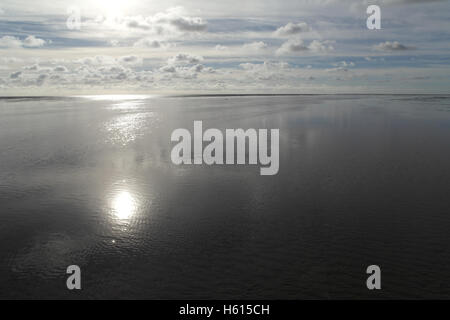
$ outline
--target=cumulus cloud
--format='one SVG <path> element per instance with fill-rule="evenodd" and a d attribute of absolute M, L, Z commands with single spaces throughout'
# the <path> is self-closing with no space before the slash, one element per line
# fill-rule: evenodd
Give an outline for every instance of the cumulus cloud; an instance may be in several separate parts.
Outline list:
<path fill-rule="evenodd" d="M 373 47 L 375 50 L 382 51 L 401 51 L 414 49 L 411 47 L 409 47 L 402 44 L 396 41 L 390 42 L 391 41 L 386 41 L 386 42 L 378 44 Z"/>
<path fill-rule="evenodd" d="M 42 74 L 38 76 L 36 80 L 36 84 L 39 86 L 43 85 L 46 80 L 48 77 L 48 75 L 46 74 Z"/>
<path fill-rule="evenodd" d="M 182 65 L 184 66 L 169 65 L 163 66 L 159 70 L 167 81 L 168 77 L 174 78 L 178 78 L 191 79 L 197 78 L 198 75 L 202 73 L 213 73 L 216 71 L 210 67 L 206 67 L 200 63 L 195 65 Z"/>
<path fill-rule="evenodd" d="M 101 55 L 96 55 L 98 56 L 90 57 L 86 57 L 79 59 L 78 59 L 74 62 L 79 63 L 85 65 L 91 66 L 106 65 L 116 64 L 117 60 L 113 57 Z"/>
<path fill-rule="evenodd" d="M 168 43 L 166 43 L 150 38 L 141 38 L 133 44 L 133 47 L 138 48 L 146 48 L 161 49 L 166 48 L 170 46 Z"/>
<path fill-rule="evenodd" d="M 106 66 L 98 68 L 98 71 L 105 74 L 120 74 L 125 73 L 128 71 L 125 67 L 116 65 L 118 66 Z"/>
<path fill-rule="evenodd" d="M 159 41 L 150 39 L 151 38 L 142 38 L 135 42 L 133 46 L 135 47 L 146 48 L 159 48 L 161 47 L 161 43 Z"/>
<path fill-rule="evenodd" d="M 288 24 L 284 26 L 279 28 L 275 31 L 275 35 L 283 37 L 285 36 L 289 36 L 296 35 L 301 33 L 308 32 L 312 30 L 308 25 L 307 23 L 303 22 L 295 23 L 289 22 Z"/>
<path fill-rule="evenodd" d="M 135 17 L 126 17 L 125 20 L 125 25 L 130 28 L 135 29 L 150 30 L 151 28 L 151 23 L 145 18 L 141 16 L 137 16 Z"/>
<path fill-rule="evenodd" d="M 340 67 L 344 68 L 353 67 L 355 66 L 355 63 L 351 61 L 347 62 L 348 61 L 342 61 L 338 62 L 331 64 L 336 67 Z"/>
<path fill-rule="evenodd" d="M 0 48 L 20 48 L 24 47 L 29 48 L 34 48 L 41 47 L 48 43 L 50 43 L 49 42 L 31 35 L 22 40 L 19 38 L 12 36 L 3 36 L 0 40 Z"/>
<path fill-rule="evenodd" d="M 9 64 L 22 62 L 22 59 L 21 59 L 14 57 L 1 57 L 0 60 L 0 62 L 4 63 L 8 63 Z"/>
<path fill-rule="evenodd" d="M 52 71 L 57 72 L 68 72 L 68 69 L 64 66 L 58 66 L 52 69 L 54 70 Z"/>
<path fill-rule="evenodd" d="M 308 50 L 308 46 L 304 44 L 303 40 L 297 39 L 291 39 L 282 44 L 282 46 L 277 50 L 277 54 L 285 54 L 299 52 L 307 51 Z"/>
<path fill-rule="evenodd" d="M 228 49 L 227 47 L 219 44 L 217 45 L 213 48 L 217 51 L 224 51 Z"/>
<path fill-rule="evenodd" d="M 37 38 L 34 36 L 29 36 L 23 40 L 23 46 L 26 47 L 34 48 L 36 47 L 40 47 L 44 46 L 47 42 L 45 40 Z"/>
<path fill-rule="evenodd" d="M 250 51 L 256 52 L 264 50 L 268 48 L 268 46 L 265 42 L 261 41 L 257 41 L 255 42 L 244 44 L 242 48 L 245 50 Z"/>
<path fill-rule="evenodd" d="M 119 63 L 130 65 L 137 65 L 142 64 L 142 58 L 135 55 L 130 55 L 128 56 L 119 57 L 117 60 Z"/>
<path fill-rule="evenodd" d="M 161 66 L 160 71 L 170 73 L 175 73 L 177 69 L 176 68 L 175 66 L 171 65 L 167 65 L 162 67 Z"/>
<path fill-rule="evenodd" d="M 308 48 L 313 52 L 329 52 L 334 50 L 334 48 L 332 44 L 334 42 L 330 41 L 324 41 L 314 40 L 309 44 Z"/>
<path fill-rule="evenodd" d="M 284 55 L 289 54 L 306 52 L 321 53 L 329 52 L 334 50 L 334 48 L 331 41 L 324 41 L 314 40 L 307 45 L 300 39 L 289 39 L 288 41 L 284 42 L 280 48 L 275 52 L 279 55 Z"/>
<path fill-rule="evenodd" d="M 160 35 L 169 34 L 175 32 L 179 32 L 183 33 L 190 32 L 204 32 L 207 28 L 207 22 L 199 17 L 192 17 L 185 15 L 183 7 L 175 7 L 148 17 L 138 16 L 126 17 L 122 20 L 126 27 L 139 30 L 150 31 L 155 34 Z"/>
<path fill-rule="evenodd" d="M 236 6 L 239 2 L 225 3 L 219 7 L 214 3 L 208 2 L 198 11 L 186 11 L 179 8 L 174 8 L 155 14 L 144 13 L 164 9 L 164 3 L 154 6 L 142 5 L 142 10 L 137 8 L 127 10 L 128 17 L 109 17 L 90 20 L 87 11 L 83 21 L 83 32 L 41 28 L 30 31 L 34 36 L 25 35 L 21 18 L 26 16 L 27 22 L 44 20 L 46 15 L 34 20 L 34 16 L 8 13 L 7 32 L 0 35 L 0 47 L 13 49 L 2 50 L 2 55 L 20 57 L 23 61 L 17 62 L 0 56 L 0 86 L 7 93 L 23 86 L 46 85 L 41 91 L 63 88 L 69 93 L 88 88 L 94 90 L 139 90 L 150 81 L 155 92 L 158 88 L 207 90 L 215 85 L 221 89 L 254 90 L 260 88 L 299 88 L 312 79 L 318 80 L 313 85 L 326 85 L 327 81 L 346 77 L 377 84 L 384 75 L 381 71 L 402 74 L 412 68 L 423 65 L 424 58 L 415 55 L 416 62 L 406 65 L 395 59 L 386 59 L 385 63 L 373 68 L 374 63 L 383 60 L 383 54 L 376 54 L 375 49 L 390 53 L 408 53 L 410 43 L 427 43 L 420 47 L 436 57 L 436 71 L 448 80 L 447 74 L 445 36 L 442 32 L 448 24 L 446 4 L 436 4 L 437 11 L 433 13 L 430 7 L 405 4 L 429 1 L 379 0 L 380 4 L 402 2 L 405 6 L 393 9 L 415 19 L 403 19 L 401 24 L 392 24 L 384 34 L 386 38 L 367 44 L 364 34 L 354 27 L 361 22 L 361 15 L 366 16 L 364 5 L 356 17 L 349 9 L 354 0 L 299 0 L 280 5 L 272 1 L 261 1 L 258 5 Z M 45 48 L 52 38 L 58 39 L 58 46 L 49 50 L 35 50 L 22 48 Z M 301 6 L 303 19 L 292 18 Z M 107 50 L 111 56 L 96 55 L 106 51 L 105 46 L 118 47 Z M 265 60 L 286 58 L 291 64 Z M 424 16 L 428 16 L 431 22 L 417 25 L 417 21 L 425 21 Z M 208 22 L 199 17 L 204 14 L 212 19 Z M 337 39 L 339 47 L 332 42 L 321 39 Z M 180 49 L 163 51 L 167 47 L 171 48 L 176 45 Z M 385 18 L 391 18 L 397 12 L 389 12 Z M 434 87 L 443 88 L 444 84 L 440 83 Z M 359 0 L 363 5 L 371 1 Z M 423 88 L 432 88 L 431 83 Z M 195 78 L 196 81 L 182 81 Z M 335 45 L 337 52 L 332 54 Z M 325 57 L 322 53 L 331 53 Z"/>
<path fill-rule="evenodd" d="M 136 55 L 130 55 L 117 57 L 105 56 L 98 55 L 100 56 L 86 57 L 72 61 L 69 61 L 73 70 L 70 74 L 76 77 L 72 81 L 78 82 L 80 77 L 84 80 L 85 83 L 90 85 L 121 81 L 122 80 L 129 80 L 135 78 L 135 70 L 139 68 L 143 63 L 143 58 Z"/>
<path fill-rule="evenodd" d="M 262 63 L 244 63 L 239 66 L 245 71 L 247 76 L 253 79 L 266 81 L 270 80 L 274 80 L 281 79 L 285 77 L 286 73 L 289 69 L 289 64 L 285 62 L 269 61 L 265 61 Z"/>
<path fill-rule="evenodd" d="M 207 24 L 200 18 L 193 18 L 179 17 L 174 19 L 170 20 L 170 23 L 181 31 L 185 31 L 198 32 L 205 31 L 207 27 Z"/>
<path fill-rule="evenodd" d="M 203 57 L 199 56 L 192 55 L 188 54 L 180 53 L 168 59 L 168 64 L 170 65 L 189 64 L 197 64 L 203 61 Z"/>
<path fill-rule="evenodd" d="M 22 47 L 23 44 L 21 40 L 15 37 L 9 36 L 5 36 L 1 38 L 0 39 L 0 48 L 18 48 Z"/>
<path fill-rule="evenodd" d="M 347 72 L 350 70 L 346 67 L 339 66 L 334 68 L 325 69 L 326 72 L 335 73 Z"/>
<path fill-rule="evenodd" d="M 20 71 L 16 71 L 18 72 L 11 73 L 10 76 L 11 79 L 18 79 L 22 74 L 22 72 Z"/>
<path fill-rule="evenodd" d="M 49 72 L 53 69 L 47 67 L 43 67 L 38 64 L 34 64 L 32 65 L 24 66 L 22 69 L 26 71 L 44 72 Z M 56 68 L 58 68 L 57 66 Z"/>
<path fill-rule="evenodd" d="M 240 67 L 245 70 L 250 71 L 260 71 L 277 70 L 281 70 L 289 68 L 289 64 L 285 62 L 267 61 L 262 62 L 264 63 L 244 63 L 240 64 Z"/>
<path fill-rule="evenodd" d="M 192 79 L 196 79 L 199 74 L 211 74 L 216 72 L 213 68 L 209 67 L 205 67 L 201 62 L 205 59 L 201 56 L 198 56 L 184 53 L 180 53 L 172 57 L 167 60 L 167 65 L 160 67 L 158 70 L 165 80 L 172 78 Z"/>

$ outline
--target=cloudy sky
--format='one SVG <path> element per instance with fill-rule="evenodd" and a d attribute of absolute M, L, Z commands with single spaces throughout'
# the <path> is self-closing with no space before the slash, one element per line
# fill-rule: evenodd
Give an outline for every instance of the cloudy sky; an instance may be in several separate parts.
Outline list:
<path fill-rule="evenodd" d="M 126 93 L 172 94 L 181 93 L 450 93 L 450 1 L 412 0 L 229 0 L 225 1 L 205 0 L 165 1 L 109 0 L 1 0 L 0 5 L 0 96 L 31 95 Z M 368 3 L 380 5 L 382 13 L 381 30 L 368 30 L 366 24 Z"/>

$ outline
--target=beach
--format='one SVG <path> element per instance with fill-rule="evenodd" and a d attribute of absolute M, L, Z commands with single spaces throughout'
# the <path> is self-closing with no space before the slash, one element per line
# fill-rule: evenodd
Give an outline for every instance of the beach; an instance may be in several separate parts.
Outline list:
<path fill-rule="evenodd" d="M 450 169 L 450 95 L 337 95 L 137 96 L 35 97 L 0 98 L 0 289 L 0 298 L 195 299 L 242 299 L 373 298 L 374 294 L 366 289 L 366 267 L 379 264 L 382 271 L 383 287 L 376 298 L 450 298 L 447 280 L 450 273 L 449 213 Z M 279 129 L 279 170 L 276 175 L 261 176 L 259 166 L 235 165 L 174 165 L 171 160 L 171 133 L 177 128 L 192 128 L 194 121 L 202 121 L 205 128 Z M 66 289 L 66 267 L 77 264 L 82 270 L 82 290 L 75 294 Z"/>

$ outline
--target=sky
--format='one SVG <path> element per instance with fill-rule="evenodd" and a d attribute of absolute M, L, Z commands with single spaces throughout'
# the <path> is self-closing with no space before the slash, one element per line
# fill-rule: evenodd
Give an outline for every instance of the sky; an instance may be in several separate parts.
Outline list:
<path fill-rule="evenodd" d="M 428 0 L 232 0 L 223 1 L 207 0 L 163 1 L 109 0 L 1 0 L 0 5 L 0 96 L 114 94 L 144 94 L 287 93 L 305 94 L 326 93 L 427 93 L 450 94 L 450 1 Z M 381 30 L 369 30 L 366 25 L 367 16 L 366 9 L 371 3 L 381 7 Z"/>

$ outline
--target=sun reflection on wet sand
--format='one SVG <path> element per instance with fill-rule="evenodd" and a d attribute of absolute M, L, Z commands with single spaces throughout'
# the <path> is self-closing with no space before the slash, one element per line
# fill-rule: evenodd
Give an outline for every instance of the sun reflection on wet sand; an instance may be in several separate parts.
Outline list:
<path fill-rule="evenodd" d="M 149 99 L 157 96 L 153 95 L 84 95 L 82 96 L 75 96 L 78 97 L 88 99 L 95 101 L 116 101 L 135 100 L 140 100 Z"/>
<path fill-rule="evenodd" d="M 118 117 L 105 124 L 104 130 L 108 131 L 107 141 L 124 146 L 131 142 L 135 141 L 138 137 L 142 137 L 145 133 L 143 129 L 148 123 L 152 123 L 152 117 L 154 117 L 154 113 L 149 113 L 127 114 Z"/>
<path fill-rule="evenodd" d="M 134 111 L 140 107 L 143 106 L 145 101 L 141 100 L 125 100 L 127 101 L 122 101 L 112 104 L 111 108 L 112 110 L 125 111 Z"/>
<path fill-rule="evenodd" d="M 121 100 L 111 104 L 108 109 L 112 111 L 115 116 L 105 123 L 103 130 L 106 130 L 107 134 L 107 140 L 114 144 L 124 146 L 142 136 L 154 129 L 159 120 L 155 112 L 147 108 L 144 100 L 134 99 L 130 100 L 125 98 L 125 101 Z"/>
<path fill-rule="evenodd" d="M 115 217 L 120 220 L 128 220 L 132 218 L 136 214 L 138 207 L 137 201 L 135 197 L 127 191 L 121 191 L 113 198 L 112 203 L 112 210 Z"/>

